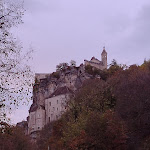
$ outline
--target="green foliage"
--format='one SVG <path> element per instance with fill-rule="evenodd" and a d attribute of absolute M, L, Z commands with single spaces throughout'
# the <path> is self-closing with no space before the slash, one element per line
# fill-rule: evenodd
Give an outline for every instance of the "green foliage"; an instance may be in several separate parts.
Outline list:
<path fill-rule="evenodd" d="M 89 74 L 94 76 L 95 78 L 96 75 L 100 76 L 101 79 L 105 81 L 112 76 L 121 71 L 127 68 L 127 66 L 126 65 L 122 65 L 122 66 L 117 64 L 116 60 L 113 59 L 111 64 L 110 65 L 108 69 L 100 70 L 94 67 L 93 67 L 90 65 L 85 66 L 85 71 Z"/>
<path fill-rule="evenodd" d="M 84 83 L 82 87 L 76 95 L 74 99 L 69 102 L 72 104 L 74 101 L 73 107 L 71 106 L 71 110 L 74 109 L 79 110 L 81 111 L 86 109 L 87 111 L 90 110 L 95 110 L 101 112 L 105 112 L 105 110 L 110 109 L 112 109 L 115 105 L 115 98 L 112 94 L 111 92 L 111 88 L 107 83 L 102 80 L 98 79 L 90 79 Z M 75 108 L 76 107 L 78 108 Z M 83 107 L 85 108 L 82 108 Z"/>
<path fill-rule="evenodd" d="M 70 62 L 70 66 L 68 63 L 64 62 L 65 63 L 60 63 L 60 64 L 56 66 L 56 72 L 65 71 L 65 70 L 69 70 L 73 67 L 76 67 L 76 61 L 72 60 Z"/>
<path fill-rule="evenodd" d="M 69 66 L 68 63 L 60 63 L 60 64 L 56 66 L 56 70 L 57 72 L 61 71 L 65 71 L 68 67 Z"/>
<path fill-rule="evenodd" d="M 101 150 L 110 149 L 116 149 L 121 150 L 119 149 L 125 150 L 125 146 L 127 138 L 126 133 L 127 131 L 125 126 L 123 122 L 111 111 L 107 111 L 103 114 L 100 113 L 95 111 L 91 111 L 87 113 L 83 112 L 81 113 L 76 121 L 74 121 L 73 117 L 69 112 L 65 115 L 63 117 L 61 120 L 56 121 L 53 127 L 53 131 L 51 135 L 52 135 L 47 142 L 51 149 L 61 149 L 68 150 L 83 149 L 87 149 L 91 150 L 96 149 L 103 149 Z"/>
<path fill-rule="evenodd" d="M 146 61 L 145 59 L 144 62 L 140 67 L 143 69 L 147 69 L 150 70 L 150 60 Z"/>

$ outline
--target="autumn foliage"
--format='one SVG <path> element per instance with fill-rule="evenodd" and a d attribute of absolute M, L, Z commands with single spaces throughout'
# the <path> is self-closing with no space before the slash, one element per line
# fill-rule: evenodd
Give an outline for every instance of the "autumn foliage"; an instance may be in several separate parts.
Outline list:
<path fill-rule="evenodd" d="M 117 150 L 145 150 L 150 149 L 149 139 L 150 139 L 150 84 L 150 61 L 145 61 L 141 66 L 133 65 L 129 67 L 122 65 L 118 65 L 114 60 L 110 67 L 102 72 L 98 72 L 98 74 L 104 77 L 100 79 L 95 77 L 96 70 L 94 73 L 94 78 L 86 81 L 78 92 L 76 92 L 75 97 L 70 100 L 69 106 L 69 110 L 63 115 L 61 119 L 57 121 L 50 125 L 48 125 L 52 127 L 51 132 L 45 140 L 46 142 L 45 150 L 49 147 L 52 150 Z M 88 68 L 88 71 L 93 71 Z"/>
<path fill-rule="evenodd" d="M 36 146 L 36 144 L 35 146 L 33 142 L 32 144 L 30 137 L 26 135 L 24 134 L 26 133 L 24 133 L 22 128 L 12 126 L 7 124 L 8 123 L 2 123 L 1 121 L 0 126 L 0 150 L 35 150 Z"/>

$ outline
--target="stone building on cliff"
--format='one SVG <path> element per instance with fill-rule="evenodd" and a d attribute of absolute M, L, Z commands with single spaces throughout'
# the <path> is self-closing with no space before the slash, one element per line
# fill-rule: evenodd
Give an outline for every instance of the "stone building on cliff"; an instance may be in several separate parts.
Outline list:
<path fill-rule="evenodd" d="M 101 55 L 102 61 L 100 61 L 94 57 L 89 61 L 85 60 L 84 66 L 82 63 L 79 67 L 70 66 L 66 69 L 62 71 L 57 72 L 57 76 L 54 76 L 54 74 L 35 74 L 35 84 L 33 88 L 33 103 L 30 108 L 29 113 L 29 117 L 27 118 L 28 124 L 28 134 L 32 134 L 34 138 L 34 133 L 35 133 L 40 130 L 47 124 L 60 118 L 63 113 L 67 110 L 67 103 L 71 96 L 81 87 L 83 82 L 88 79 L 93 78 L 93 76 L 87 73 L 85 69 L 85 65 L 90 65 L 98 69 L 102 70 L 107 68 L 107 53 L 105 49 L 104 47 L 102 54 Z"/>
<path fill-rule="evenodd" d="M 94 57 L 92 57 L 90 61 L 86 60 L 84 60 L 85 66 L 88 65 L 92 66 L 98 69 L 103 70 L 107 68 L 107 53 L 105 49 L 105 47 L 103 47 L 103 50 L 101 54 L 101 61 Z"/>

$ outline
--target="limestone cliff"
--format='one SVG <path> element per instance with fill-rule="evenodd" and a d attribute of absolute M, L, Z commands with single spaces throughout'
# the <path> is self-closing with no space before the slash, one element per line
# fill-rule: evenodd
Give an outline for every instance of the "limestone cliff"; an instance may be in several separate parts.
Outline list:
<path fill-rule="evenodd" d="M 58 77 L 56 77 L 52 74 L 47 74 L 45 77 L 45 78 L 40 79 L 39 76 L 41 74 L 35 75 L 36 80 L 35 78 L 35 84 L 33 88 L 33 103 L 30 108 L 29 112 L 31 112 L 35 111 L 38 107 L 39 106 L 45 106 L 45 99 L 49 97 L 50 97 L 51 94 L 56 91 L 56 89 L 60 88 L 61 87 L 67 87 L 73 91 L 75 91 L 82 86 L 83 81 L 84 81 L 87 79 L 92 78 L 92 76 L 85 72 L 85 69 L 83 64 L 82 64 L 78 67 L 70 67 L 67 69 L 63 71 L 58 72 Z"/>
<path fill-rule="evenodd" d="M 91 61 L 86 61 L 84 65 L 82 63 L 79 67 L 71 66 L 65 66 L 65 68 L 59 70 L 59 71 L 51 73 L 52 74 L 35 74 L 35 84 L 33 88 L 33 103 L 30 108 L 29 110 L 28 125 L 28 134 L 30 134 L 34 135 L 34 133 L 40 130 L 47 124 L 52 121 L 54 121 L 60 118 L 63 113 L 67 111 L 67 103 L 69 99 L 70 101 L 70 96 L 78 90 L 82 85 L 84 81 L 91 78 L 96 77 L 100 78 L 100 76 L 96 76 L 88 74 L 87 67 L 88 69 L 89 65 L 92 67 L 91 70 L 94 71 L 97 69 L 102 70 L 107 68 L 107 53 L 104 47 L 102 54 L 101 53 L 102 59 L 102 61 L 100 61 L 94 57 L 92 57 Z"/>

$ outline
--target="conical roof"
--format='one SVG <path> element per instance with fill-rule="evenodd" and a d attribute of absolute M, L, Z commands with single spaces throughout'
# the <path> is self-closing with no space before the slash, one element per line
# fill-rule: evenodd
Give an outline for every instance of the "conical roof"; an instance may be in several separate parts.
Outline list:
<path fill-rule="evenodd" d="M 104 55 L 102 54 L 107 54 L 106 49 L 105 51 L 105 47 L 104 45 L 103 50 L 101 54 Z"/>

